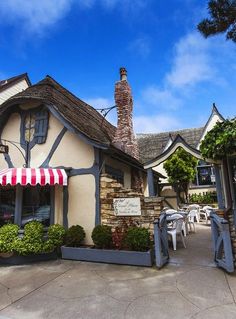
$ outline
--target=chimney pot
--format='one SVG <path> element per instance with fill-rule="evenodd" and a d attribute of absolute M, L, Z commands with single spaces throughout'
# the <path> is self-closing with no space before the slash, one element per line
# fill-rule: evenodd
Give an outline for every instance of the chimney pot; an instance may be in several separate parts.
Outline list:
<path fill-rule="evenodd" d="M 127 80 L 127 72 L 126 68 L 122 67 L 120 69 L 120 80 L 122 81 Z"/>

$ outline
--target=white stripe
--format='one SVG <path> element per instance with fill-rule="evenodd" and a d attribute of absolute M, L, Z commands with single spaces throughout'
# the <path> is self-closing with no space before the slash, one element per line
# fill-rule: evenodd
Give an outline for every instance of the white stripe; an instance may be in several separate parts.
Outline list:
<path fill-rule="evenodd" d="M 66 173 L 64 169 L 62 169 L 60 170 L 63 176 L 63 185 L 66 186 L 67 184 L 67 178 L 68 178 Z"/>
<path fill-rule="evenodd" d="M 59 184 L 59 175 L 56 169 L 51 170 L 53 171 L 54 179 L 54 184 Z"/>
<path fill-rule="evenodd" d="M 50 177 L 48 169 L 44 169 L 45 179 L 45 183 L 48 184 L 50 183 Z"/>
<path fill-rule="evenodd" d="M 22 168 L 17 168 L 16 175 L 16 181 L 17 185 L 19 182 L 21 184 L 22 170 Z"/>
<path fill-rule="evenodd" d="M 32 182 L 32 175 L 31 168 L 26 168 L 26 184 L 31 184 Z"/>
<path fill-rule="evenodd" d="M 6 184 L 11 184 L 12 170 L 10 170 L 10 171 L 6 173 Z"/>
<path fill-rule="evenodd" d="M 40 169 L 37 168 L 36 171 L 36 184 L 41 184 L 41 176 Z"/>

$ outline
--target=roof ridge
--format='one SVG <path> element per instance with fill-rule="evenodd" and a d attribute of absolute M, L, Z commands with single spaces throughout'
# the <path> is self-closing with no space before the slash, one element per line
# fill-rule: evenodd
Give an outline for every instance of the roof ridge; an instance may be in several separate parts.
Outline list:
<path fill-rule="evenodd" d="M 182 132 L 194 130 L 199 130 L 204 128 L 204 126 L 200 127 L 188 128 L 171 131 L 167 131 L 154 133 L 136 133 L 137 138 L 139 138 L 139 136 L 149 136 L 166 135 L 170 135 L 170 134 Z"/>

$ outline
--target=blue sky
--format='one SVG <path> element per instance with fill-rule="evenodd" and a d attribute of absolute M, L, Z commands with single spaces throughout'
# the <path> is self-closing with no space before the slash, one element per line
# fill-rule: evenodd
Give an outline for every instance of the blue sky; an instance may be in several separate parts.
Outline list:
<path fill-rule="evenodd" d="M 118 71 L 120 66 L 125 66 L 128 71 L 128 79 L 133 91 L 134 101 L 134 120 L 136 132 L 157 132 L 204 125 L 211 111 L 212 103 L 215 102 L 224 117 L 235 117 L 236 93 L 236 45 L 225 40 L 224 35 L 205 39 L 196 31 L 196 25 L 207 13 L 207 0 L 171 0 L 167 1 L 161 0 L 9 0 L 0 2 L 0 79 L 27 72 L 34 83 L 42 79 L 47 73 L 75 94 L 95 107 L 105 107 L 114 105 L 114 82 L 119 79 Z M 111 121 L 116 122 L 115 110 L 108 116 Z"/>

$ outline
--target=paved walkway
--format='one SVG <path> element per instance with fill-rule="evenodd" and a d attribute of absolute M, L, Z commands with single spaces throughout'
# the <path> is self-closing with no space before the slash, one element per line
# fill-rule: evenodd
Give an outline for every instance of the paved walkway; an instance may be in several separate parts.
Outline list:
<path fill-rule="evenodd" d="M 95 318 L 102 319 L 183 319 L 187 318 L 198 319 L 236 319 L 236 275 L 226 275 L 222 270 L 213 267 L 211 255 L 209 251 L 209 229 L 205 226 L 199 226 L 196 233 L 187 237 L 187 249 L 181 248 L 180 242 L 177 252 L 171 252 L 171 263 L 161 270 L 149 268 L 66 261 L 54 261 L 25 266 L 0 267 L 0 318 L 23 319 L 91 319 Z"/>

